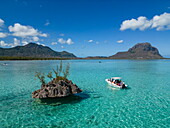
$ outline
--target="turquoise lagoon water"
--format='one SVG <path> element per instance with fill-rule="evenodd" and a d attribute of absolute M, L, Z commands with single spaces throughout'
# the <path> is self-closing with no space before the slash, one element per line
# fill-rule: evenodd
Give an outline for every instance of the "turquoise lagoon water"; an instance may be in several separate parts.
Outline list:
<path fill-rule="evenodd" d="M 35 71 L 40 71 L 46 73 L 56 66 L 61 61 L 52 61 L 4 61 L 9 65 L 5 66 L 0 65 L 0 128 L 44 128 L 166 128 L 170 127 L 170 60 L 102 60 L 71 60 L 63 61 L 64 64 L 69 62 L 71 66 L 69 79 L 72 79 L 84 92 L 80 94 L 66 99 L 62 101 L 53 101 L 50 103 L 45 102 L 41 103 L 31 98 L 31 92 L 41 87 L 39 81 L 34 78 Z M 106 84 L 105 79 L 112 76 L 121 76 L 126 83 L 131 87 L 125 90 L 115 89 Z M 54 105 L 57 103 L 61 105 Z M 1 64 L 5 62 L 0 62 Z"/>

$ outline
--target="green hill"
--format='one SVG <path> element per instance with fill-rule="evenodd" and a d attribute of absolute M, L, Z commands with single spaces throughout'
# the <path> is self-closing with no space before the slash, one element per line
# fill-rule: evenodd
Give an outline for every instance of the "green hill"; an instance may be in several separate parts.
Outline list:
<path fill-rule="evenodd" d="M 73 54 L 65 51 L 61 52 L 57 52 L 46 46 L 39 45 L 34 43 L 30 43 L 24 46 L 18 46 L 11 48 L 0 48 L 0 57 L 27 57 L 44 58 L 75 58 L 77 57 Z"/>

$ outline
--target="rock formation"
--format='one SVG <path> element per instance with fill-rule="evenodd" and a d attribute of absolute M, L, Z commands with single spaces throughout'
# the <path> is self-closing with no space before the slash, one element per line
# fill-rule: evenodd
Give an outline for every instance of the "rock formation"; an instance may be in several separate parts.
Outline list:
<path fill-rule="evenodd" d="M 138 43 L 127 51 L 125 52 L 119 52 L 114 55 L 113 55 L 108 58 L 115 59 L 161 59 L 163 58 L 159 53 L 158 49 L 150 45 L 152 44 L 149 43 Z"/>
<path fill-rule="evenodd" d="M 47 84 L 42 85 L 41 88 L 42 89 L 37 90 L 32 93 L 32 98 L 37 98 L 41 99 L 48 98 L 55 98 L 64 97 L 74 94 L 82 92 L 83 91 L 79 88 L 78 87 L 78 86 L 72 83 L 72 81 L 67 79 L 63 80 L 58 80 L 55 78 Z"/>

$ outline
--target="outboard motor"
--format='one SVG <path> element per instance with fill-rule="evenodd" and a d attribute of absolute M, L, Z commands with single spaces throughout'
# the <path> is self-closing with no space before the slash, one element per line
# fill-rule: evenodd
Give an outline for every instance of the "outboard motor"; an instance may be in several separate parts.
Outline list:
<path fill-rule="evenodd" d="M 122 87 L 122 89 L 126 88 L 125 84 L 123 84 Z"/>

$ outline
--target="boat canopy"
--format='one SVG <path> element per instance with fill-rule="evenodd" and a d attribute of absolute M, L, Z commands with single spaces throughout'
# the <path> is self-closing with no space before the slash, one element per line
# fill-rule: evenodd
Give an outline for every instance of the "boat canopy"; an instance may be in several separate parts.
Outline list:
<path fill-rule="evenodd" d="M 116 79 L 120 80 L 122 78 L 120 77 L 112 77 L 112 79 L 118 80 Z"/>

